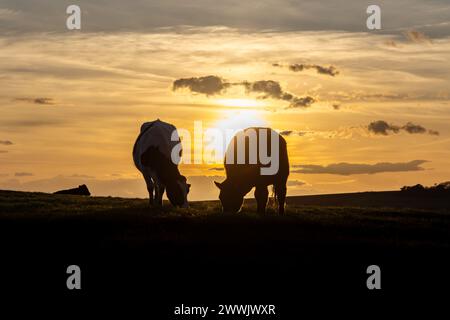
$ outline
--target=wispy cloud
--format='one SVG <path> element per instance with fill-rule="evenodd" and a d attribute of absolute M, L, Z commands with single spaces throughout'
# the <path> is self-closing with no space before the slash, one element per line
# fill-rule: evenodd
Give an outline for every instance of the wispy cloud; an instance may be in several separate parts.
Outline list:
<path fill-rule="evenodd" d="M 389 172 L 397 172 L 420 171 L 425 170 L 421 165 L 429 161 L 424 160 L 413 160 L 413 161 L 401 163 L 396 163 L 384 162 L 373 164 L 365 164 L 345 163 L 345 162 L 326 165 L 325 166 L 319 165 L 294 165 L 293 167 L 298 169 L 293 170 L 294 173 L 313 174 L 326 174 L 343 175 L 345 176 L 357 174 L 373 174 Z"/>
<path fill-rule="evenodd" d="M 40 105 L 52 105 L 54 104 L 54 100 L 51 98 L 42 97 L 39 97 L 35 98 L 17 98 L 14 100 L 21 101 L 37 104 Z"/>
<path fill-rule="evenodd" d="M 335 66 L 329 65 L 331 66 L 323 66 L 316 64 L 294 64 L 286 65 L 278 63 L 274 63 L 273 66 L 276 67 L 288 68 L 290 71 L 297 72 L 301 72 L 305 70 L 314 70 L 319 74 L 328 75 L 333 77 L 339 74 L 340 73 Z"/>
<path fill-rule="evenodd" d="M 428 44 L 432 43 L 432 40 L 426 35 L 422 32 L 417 31 L 413 30 L 409 30 L 404 32 L 405 37 L 410 41 L 416 43 L 428 43 Z"/>
<path fill-rule="evenodd" d="M 33 176 L 33 174 L 28 172 L 16 172 L 15 175 L 15 177 L 26 177 Z"/>

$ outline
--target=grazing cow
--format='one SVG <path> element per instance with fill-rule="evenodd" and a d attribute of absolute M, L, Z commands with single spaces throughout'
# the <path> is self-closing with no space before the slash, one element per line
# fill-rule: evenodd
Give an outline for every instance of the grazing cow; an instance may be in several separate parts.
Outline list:
<path fill-rule="evenodd" d="M 190 185 L 186 183 L 186 178 L 180 174 L 178 167 L 179 159 L 172 159 L 172 150 L 175 154 L 179 149 L 179 153 L 177 156 L 181 157 L 181 142 L 175 127 L 158 119 L 152 122 L 147 122 L 142 125 L 140 133 L 135 143 L 133 150 L 133 157 L 136 168 L 142 173 L 146 183 L 149 194 L 149 199 L 150 205 L 154 205 L 154 197 L 158 206 L 162 206 L 162 198 L 165 191 L 170 202 L 175 206 L 188 207 L 187 196 Z"/>
<path fill-rule="evenodd" d="M 268 198 L 268 186 L 273 184 L 275 196 L 278 203 L 278 210 L 279 214 L 284 214 L 284 208 L 286 193 L 286 185 L 289 173 L 289 165 L 286 142 L 279 134 L 269 128 L 247 128 L 234 136 L 227 149 L 225 161 L 226 180 L 221 183 L 215 182 L 216 186 L 220 189 L 220 198 L 224 212 L 229 212 L 234 213 L 239 211 L 242 206 L 244 197 L 254 186 L 258 213 L 264 213 L 265 211 Z M 268 166 L 272 166 L 275 170 L 268 170 Z"/>
<path fill-rule="evenodd" d="M 77 188 L 70 189 L 58 191 L 53 194 L 76 195 L 90 196 L 91 194 L 89 191 L 87 186 L 83 184 L 84 185 L 81 185 Z"/>

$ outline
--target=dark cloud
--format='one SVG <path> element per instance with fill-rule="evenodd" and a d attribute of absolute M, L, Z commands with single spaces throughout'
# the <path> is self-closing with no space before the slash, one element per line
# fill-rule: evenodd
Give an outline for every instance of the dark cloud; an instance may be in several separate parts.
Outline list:
<path fill-rule="evenodd" d="M 380 120 L 372 122 L 368 126 L 368 130 L 376 134 L 387 135 L 389 134 L 389 130 L 395 133 L 399 133 L 400 127 L 394 125 L 388 124 L 386 121 Z"/>
<path fill-rule="evenodd" d="M 221 78 L 216 76 L 211 75 L 209 76 L 200 77 L 184 78 L 176 80 L 173 84 L 173 91 L 180 90 L 178 89 L 186 88 L 190 90 L 191 92 L 204 94 L 208 96 L 222 93 L 222 92 L 228 88 L 231 84 L 227 82 Z"/>
<path fill-rule="evenodd" d="M 295 136 L 293 135 L 303 136 L 307 134 L 309 132 L 302 131 L 286 130 L 282 130 L 284 131 L 280 131 L 279 134 L 283 136 Z"/>
<path fill-rule="evenodd" d="M 283 136 L 289 136 L 293 134 L 295 132 L 291 130 L 285 130 L 278 133 Z"/>
<path fill-rule="evenodd" d="M 369 174 L 374 174 L 388 172 L 398 172 L 419 171 L 426 170 L 419 166 L 429 161 L 423 160 L 414 160 L 406 163 L 391 163 L 387 162 L 372 164 L 363 164 L 341 163 L 332 164 L 324 166 L 318 165 L 295 165 L 292 167 L 297 168 L 291 172 L 307 174 L 331 174 L 340 175 Z"/>
<path fill-rule="evenodd" d="M 428 130 L 428 133 L 431 135 L 436 135 L 437 136 L 441 134 L 437 131 L 433 130 L 430 130 L 432 129 Z"/>
<path fill-rule="evenodd" d="M 244 86 L 246 90 L 247 94 L 254 93 L 263 94 L 257 99 L 266 99 L 270 98 L 290 102 L 289 108 L 303 108 L 311 106 L 317 100 L 314 98 L 309 96 L 303 97 L 297 97 L 290 93 L 284 91 L 281 86 L 277 81 L 269 80 L 263 80 L 252 82 L 245 81 L 234 83 L 230 83 L 219 77 L 210 75 L 211 76 L 186 78 L 175 80 L 173 84 L 173 91 L 185 88 L 194 93 L 199 93 L 207 95 L 207 96 L 224 93 L 230 86 Z"/>
<path fill-rule="evenodd" d="M 11 141 L 7 140 L 0 140 L 0 145 L 13 145 L 13 143 Z"/>
<path fill-rule="evenodd" d="M 15 175 L 15 177 L 24 177 L 33 176 L 33 174 L 32 173 L 24 172 L 16 172 Z"/>
<path fill-rule="evenodd" d="M 339 103 L 335 103 L 333 104 L 332 105 L 333 109 L 336 110 L 340 110 L 341 106 Z"/>
<path fill-rule="evenodd" d="M 410 122 L 409 122 L 404 126 L 401 128 L 411 134 L 422 134 L 427 132 L 427 129 L 420 125 L 414 124 Z"/>
<path fill-rule="evenodd" d="M 379 135 L 387 135 L 392 132 L 393 133 L 398 133 L 402 130 L 410 134 L 425 134 L 427 133 L 431 135 L 439 135 L 439 131 L 428 130 L 422 126 L 414 123 L 410 122 L 402 126 L 390 124 L 389 125 L 386 121 L 380 120 L 372 122 L 368 126 L 369 131 Z"/>
<path fill-rule="evenodd" d="M 289 69 L 294 72 L 301 72 L 305 70 L 315 70 L 317 73 L 327 75 L 334 77 L 340 73 L 337 69 L 337 68 L 333 66 L 329 66 L 327 67 L 315 64 L 293 64 L 285 66 Z M 284 67 L 284 65 L 276 63 L 272 65 L 275 67 Z"/>
<path fill-rule="evenodd" d="M 242 83 L 245 87 L 248 93 L 252 92 L 256 93 L 260 93 L 264 94 L 258 98 L 263 99 L 271 98 L 290 102 L 289 108 L 305 108 L 311 106 L 317 100 L 311 96 L 301 97 L 297 97 L 289 93 L 284 91 L 279 83 L 275 81 L 271 80 L 261 80 L 254 82 L 244 82 Z"/>
<path fill-rule="evenodd" d="M 18 98 L 15 100 L 19 101 L 23 101 L 36 104 L 43 105 L 53 105 L 53 98 L 39 97 L 37 98 Z"/>
<path fill-rule="evenodd" d="M 309 96 L 307 96 L 305 97 L 298 98 L 300 97 L 294 97 L 291 101 L 291 103 L 288 108 L 304 108 L 309 107 L 314 103 L 318 101 L 313 97 Z"/>
<path fill-rule="evenodd" d="M 0 154 L 3 153 L 8 153 L 8 151 L 4 150 L 0 150 Z"/>
<path fill-rule="evenodd" d="M 264 95 L 260 97 L 264 99 L 269 98 L 288 100 L 292 99 L 293 96 L 283 92 L 281 86 L 278 82 L 271 80 L 262 80 L 251 83 L 252 82 L 244 82 L 243 84 L 246 88 L 248 92 L 264 93 Z"/>

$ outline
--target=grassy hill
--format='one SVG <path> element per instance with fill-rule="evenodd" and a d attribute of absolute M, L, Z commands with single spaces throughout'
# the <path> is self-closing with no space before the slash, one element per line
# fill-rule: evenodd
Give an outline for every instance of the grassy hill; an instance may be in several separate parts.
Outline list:
<path fill-rule="evenodd" d="M 288 286 L 312 290 L 321 286 L 345 286 L 359 290 L 365 290 L 365 267 L 376 263 L 386 270 L 383 280 L 384 287 L 397 290 L 431 285 L 433 277 L 445 272 L 450 265 L 447 260 L 450 244 L 450 216 L 448 199 L 442 198 L 429 206 L 430 199 L 408 199 L 401 193 L 370 193 L 298 197 L 287 198 L 287 215 L 279 217 L 272 208 L 264 215 L 256 215 L 254 201 L 247 201 L 242 212 L 234 215 L 223 215 L 217 201 L 194 202 L 189 209 L 175 209 L 166 203 L 162 209 L 149 208 L 146 200 L 105 197 L 83 197 L 7 191 L 0 191 L 0 246 L 3 256 L 3 274 L 22 272 L 27 275 L 28 267 L 39 261 L 48 288 L 61 288 L 65 276 L 63 266 L 76 262 L 89 270 L 88 292 L 96 292 L 145 285 L 157 288 L 162 295 L 183 295 L 185 288 L 200 285 L 214 291 L 212 279 L 220 278 L 221 287 L 231 289 L 243 281 L 251 285 L 239 291 L 235 295 L 262 294 L 270 296 Z M 126 274 L 125 280 L 117 280 L 112 286 L 109 280 L 118 274 Z M 415 274 L 416 282 L 409 282 Z M 174 292 L 169 286 L 179 288 Z M 261 279 L 266 280 L 261 288 Z"/>

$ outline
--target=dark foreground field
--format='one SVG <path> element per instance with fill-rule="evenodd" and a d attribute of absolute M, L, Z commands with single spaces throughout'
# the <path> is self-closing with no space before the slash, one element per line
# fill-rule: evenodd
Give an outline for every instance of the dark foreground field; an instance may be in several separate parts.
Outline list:
<path fill-rule="evenodd" d="M 283 306 L 286 313 L 307 305 L 309 301 L 331 297 L 337 299 L 349 296 L 371 299 L 376 297 L 421 296 L 429 297 L 438 296 L 449 287 L 450 211 L 447 199 L 419 199 L 415 195 L 409 200 L 403 195 L 362 194 L 333 196 L 288 198 L 286 216 L 277 216 L 273 210 L 262 216 L 255 214 L 252 202 L 248 202 L 242 213 L 234 215 L 222 215 L 218 201 L 192 203 L 190 209 L 174 209 L 167 204 L 161 209 L 149 209 L 146 200 L 52 195 L 47 194 L 0 191 L 0 235 L 2 288 L 24 294 L 93 297 L 99 296 L 150 298 L 160 313 L 170 312 L 173 305 L 184 303 L 277 303 Z M 75 292 L 66 289 L 66 267 L 72 264 L 80 265 L 82 272 L 82 291 Z M 371 264 L 379 265 L 382 273 L 382 291 L 369 291 L 366 286 L 366 268 Z M 392 208 L 383 208 L 383 199 L 390 199 L 385 203 Z M 408 203 L 415 206 L 407 209 Z"/>

